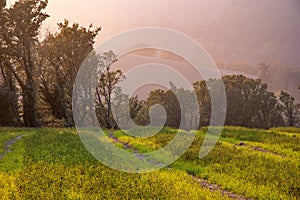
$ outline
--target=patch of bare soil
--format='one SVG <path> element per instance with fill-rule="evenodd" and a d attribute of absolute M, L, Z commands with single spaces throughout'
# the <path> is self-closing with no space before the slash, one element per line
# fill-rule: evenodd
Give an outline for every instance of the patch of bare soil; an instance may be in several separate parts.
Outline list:
<path fill-rule="evenodd" d="M 224 196 L 226 196 L 233 199 L 242 200 L 253 200 L 250 198 L 248 198 L 241 195 L 236 194 L 226 190 L 222 189 L 220 186 L 213 184 L 210 183 L 205 180 L 197 178 L 197 177 L 192 176 L 194 180 L 198 182 L 201 186 L 209 189 L 210 191 L 215 192 L 219 192 Z"/>
<path fill-rule="evenodd" d="M 1 154 L 0 155 L 0 160 L 3 159 L 4 156 L 8 153 L 12 152 L 11 148 L 10 147 L 14 145 L 18 140 L 22 139 L 23 136 L 21 135 L 19 136 L 17 136 L 17 137 L 7 141 L 5 143 L 4 150 L 5 148 L 5 153 Z"/>
<path fill-rule="evenodd" d="M 247 145 L 246 143 L 242 142 L 237 144 L 235 145 L 238 146 L 242 146 L 250 148 L 256 151 L 259 151 L 264 153 L 268 153 L 279 156 L 283 158 L 286 156 L 273 151 L 270 151 L 270 150 L 259 147 Z"/>

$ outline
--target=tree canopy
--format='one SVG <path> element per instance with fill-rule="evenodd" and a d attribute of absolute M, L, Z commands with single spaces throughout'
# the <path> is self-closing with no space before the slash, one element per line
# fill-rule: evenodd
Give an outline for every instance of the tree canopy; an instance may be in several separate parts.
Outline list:
<path fill-rule="evenodd" d="M 113 70 L 112 64 L 119 61 L 112 50 L 98 55 L 94 49 L 94 42 L 101 29 L 100 27 L 83 27 L 76 23 L 71 23 L 67 20 L 59 23 L 57 32 L 48 32 L 45 37 L 41 37 L 40 31 L 42 24 L 49 16 L 45 11 L 48 0 L 18 0 L 10 8 L 6 7 L 6 1 L 0 1 L 0 121 L 0 126 L 24 126 L 28 127 L 49 126 L 61 126 L 70 127 L 74 126 L 73 111 L 80 108 L 73 108 L 72 101 L 81 101 L 72 97 L 75 80 L 78 72 L 83 63 L 89 66 L 97 66 L 85 69 L 85 84 L 82 89 L 82 97 L 95 97 L 96 101 L 85 105 L 87 111 L 96 110 L 96 117 L 91 120 L 94 125 L 98 121 L 102 128 L 117 129 L 121 125 L 130 128 L 132 122 L 145 126 L 149 124 L 151 119 L 151 113 L 157 115 L 151 125 L 159 124 L 163 119 L 165 111 L 166 117 L 165 126 L 176 128 L 193 129 L 197 126 L 206 126 L 210 124 L 212 108 L 210 88 L 224 82 L 227 98 L 227 107 L 225 125 L 252 127 L 265 129 L 276 126 L 300 126 L 300 106 L 287 91 L 281 91 L 277 94 L 268 90 L 268 85 L 263 83 L 261 79 L 257 80 L 240 75 L 225 76 L 221 79 L 200 80 L 194 83 L 193 91 L 186 90 L 170 83 L 170 89 L 166 90 L 159 89 L 151 91 L 146 100 L 140 100 L 137 96 L 131 97 L 127 94 L 123 94 L 118 83 L 126 78 L 121 69 Z M 265 80 L 269 79 L 269 65 L 265 63 L 260 63 L 260 78 Z M 83 111 L 80 115 L 80 121 L 84 121 L 87 114 Z M 160 107 L 155 105 L 163 106 L 164 110 Z"/>

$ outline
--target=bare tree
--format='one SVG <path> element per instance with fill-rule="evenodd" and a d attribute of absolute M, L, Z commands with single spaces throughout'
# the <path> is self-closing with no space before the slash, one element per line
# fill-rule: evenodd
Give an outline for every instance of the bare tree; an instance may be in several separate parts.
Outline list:
<path fill-rule="evenodd" d="M 104 55 L 100 55 L 100 62 L 101 70 L 100 77 L 96 90 L 96 105 L 97 115 L 100 122 L 100 124 L 109 129 L 114 128 L 116 128 L 115 125 L 112 113 L 112 102 L 113 98 L 112 96 L 117 86 L 117 83 L 125 78 L 121 70 L 112 71 L 111 66 L 113 63 L 117 61 L 117 58 L 115 54 L 111 51 L 107 52 L 102 54 Z"/>

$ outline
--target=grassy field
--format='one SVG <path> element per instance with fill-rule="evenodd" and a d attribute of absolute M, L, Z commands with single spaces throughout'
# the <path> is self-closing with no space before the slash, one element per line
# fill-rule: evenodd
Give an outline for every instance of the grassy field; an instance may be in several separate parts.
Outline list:
<path fill-rule="evenodd" d="M 218 185 L 222 189 L 247 198 L 258 199 L 300 199 L 300 140 L 299 129 L 290 129 L 280 128 L 267 131 L 234 127 L 225 127 L 219 141 L 213 151 L 201 160 L 197 157 L 206 132 L 205 128 L 194 132 L 196 137 L 190 149 L 178 160 L 169 167 L 152 173 L 136 174 L 121 172 L 108 168 L 95 159 L 84 147 L 74 129 L 28 129 L 0 128 L 0 154 L 7 153 L 0 161 L 0 199 L 231 199 L 217 191 L 212 191 L 198 183 L 195 178 L 207 181 L 207 183 Z M 145 139 L 129 137 L 120 131 L 114 132 L 114 136 L 120 141 L 128 144 L 140 152 L 148 152 L 159 149 L 167 144 L 174 138 L 176 131 L 166 128 L 160 133 L 153 137 Z M 9 142 L 20 135 L 24 136 L 9 147 Z"/>

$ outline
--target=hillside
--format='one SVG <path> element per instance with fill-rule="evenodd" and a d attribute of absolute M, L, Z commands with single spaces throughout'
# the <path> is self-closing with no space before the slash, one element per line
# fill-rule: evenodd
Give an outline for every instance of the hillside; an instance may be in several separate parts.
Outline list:
<path fill-rule="evenodd" d="M 120 199 L 299 199 L 299 180 L 300 142 L 299 129 L 276 129 L 265 131 L 235 127 L 225 127 L 221 137 L 215 148 L 209 155 L 202 159 L 197 156 L 206 131 L 205 128 L 195 132 L 196 137 L 190 149 L 178 160 L 169 167 L 155 172 L 140 174 L 135 174 L 116 171 L 101 164 L 84 148 L 75 130 L 69 129 L 26 129 L 0 128 L 0 145 L 1 153 L 6 155 L 0 160 L 0 187 L 1 199 Z M 156 136 L 146 139 L 130 138 L 120 131 L 114 132 L 114 143 L 122 149 L 124 141 L 127 145 L 127 150 L 134 149 L 140 153 L 152 151 L 165 145 L 174 138 L 177 131 L 166 128 Z"/>

